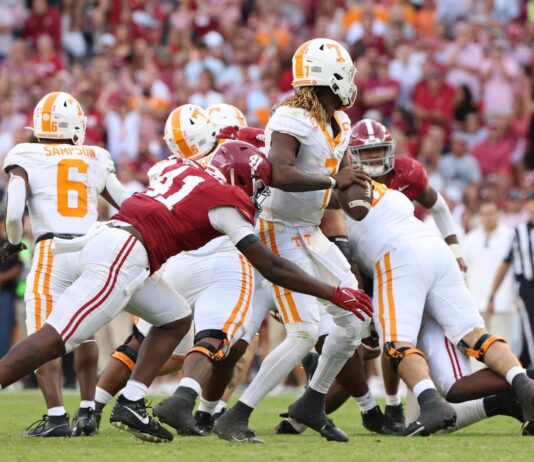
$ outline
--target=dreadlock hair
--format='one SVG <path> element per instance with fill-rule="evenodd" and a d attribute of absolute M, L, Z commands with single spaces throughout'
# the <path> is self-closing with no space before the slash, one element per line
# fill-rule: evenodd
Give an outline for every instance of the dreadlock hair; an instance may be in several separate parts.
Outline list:
<path fill-rule="evenodd" d="M 289 107 L 300 108 L 305 110 L 316 119 L 320 126 L 325 127 L 328 123 L 326 110 L 320 101 L 315 90 L 318 87 L 306 86 L 296 88 L 295 94 L 288 97 L 281 102 L 280 105 L 284 105 Z"/>

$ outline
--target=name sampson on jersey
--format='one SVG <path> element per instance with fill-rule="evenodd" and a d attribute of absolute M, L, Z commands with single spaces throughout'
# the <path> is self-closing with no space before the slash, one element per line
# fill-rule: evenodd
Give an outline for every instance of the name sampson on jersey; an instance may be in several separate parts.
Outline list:
<path fill-rule="evenodd" d="M 89 157 L 96 158 L 96 153 L 92 147 L 84 146 L 61 146 L 45 145 L 44 148 L 46 156 L 52 156 L 75 155 L 81 155 Z"/>

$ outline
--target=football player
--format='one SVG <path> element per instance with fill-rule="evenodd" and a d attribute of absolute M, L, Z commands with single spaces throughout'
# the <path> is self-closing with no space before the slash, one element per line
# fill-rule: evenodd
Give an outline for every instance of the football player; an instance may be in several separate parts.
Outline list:
<path fill-rule="evenodd" d="M 225 354 L 220 357 L 212 356 L 217 367 L 212 378 L 205 387 L 194 421 L 191 412 L 196 401 L 188 399 L 189 405 L 181 403 L 176 412 L 168 403 L 157 407 L 156 412 L 162 420 L 174 427 L 182 435 L 196 435 L 209 433 L 214 425 L 214 412 L 221 412 L 218 399 L 222 398 L 224 403 L 230 398 L 231 390 L 222 396 L 231 378 L 235 365 L 251 341 L 239 342 L 244 330 L 244 326 L 250 311 L 250 303 L 245 303 L 252 295 L 254 278 L 249 275 L 252 269 L 227 236 L 221 236 L 200 249 L 182 253 L 168 260 L 161 276 L 186 299 L 193 309 L 196 334 L 195 343 L 212 341 L 214 336 L 225 342 Z M 203 109 L 193 105 L 184 105 L 175 109 L 167 119 L 164 138 L 174 158 L 193 158 L 205 164 L 217 146 L 217 134 L 219 129 Z M 113 357 L 99 380 L 96 396 L 97 406 L 99 412 L 124 385 L 133 369 L 141 342 L 148 333 L 148 324 L 141 321 L 127 341 L 114 352 Z M 182 367 L 183 354 L 189 350 L 185 338 L 162 372 L 168 372 Z M 157 164 L 147 173 L 152 184 L 166 165 L 174 163 L 173 159 Z M 241 123 L 238 117 L 230 118 L 237 110 L 231 112 L 226 107 L 227 114 L 224 118 L 224 125 Z M 184 379 L 179 385 L 177 393 L 181 393 L 180 386 L 198 391 L 198 384 L 193 384 L 194 388 L 185 386 L 194 379 L 184 375 Z M 189 355 L 186 361 L 186 368 L 192 369 L 199 360 L 198 355 Z M 247 144 L 230 143 L 230 149 L 247 148 Z M 191 268 L 183 272 L 184 267 Z M 254 353 L 252 348 L 248 356 Z"/>
<path fill-rule="evenodd" d="M 318 38 L 307 42 L 299 47 L 293 57 L 293 84 L 296 93 L 280 103 L 270 118 L 265 134 L 269 160 L 273 168 L 271 194 L 263 203 L 257 230 L 262 241 L 275 253 L 290 259 L 310 273 L 326 281 L 335 281 L 354 288 L 359 287 L 347 261 L 337 247 L 320 232 L 319 225 L 333 188 L 345 188 L 356 182 L 367 185 L 367 176 L 351 166 L 343 163 L 350 136 L 350 121 L 342 109 L 353 105 L 357 92 L 354 80 L 356 70 L 349 54 L 343 46 L 333 40 Z M 346 435 L 327 419 L 324 409 L 324 398 L 333 380 L 359 345 L 364 329 L 368 327 L 369 319 L 363 321 L 331 305 L 320 303 L 317 298 L 292 292 L 274 284 L 270 289 L 287 331 L 285 340 L 265 358 L 258 373 L 234 407 L 218 419 L 214 429 L 220 438 L 232 441 L 255 441 L 254 433 L 248 426 L 250 415 L 264 396 L 278 384 L 313 347 L 319 338 L 320 314 L 325 309 L 331 314 L 332 326 L 326 339 L 317 369 L 303 397 L 289 407 L 289 414 L 330 440 L 347 441 Z"/>
<path fill-rule="evenodd" d="M 159 308 L 143 305 L 140 301 L 128 307 L 129 311 L 153 324 L 140 350 L 138 359 L 129 381 L 117 401 L 110 418 L 112 425 L 131 432 L 141 439 L 160 442 L 172 440 L 172 435 L 147 413 L 145 399 L 147 388 L 191 325 L 190 307 L 178 294 L 168 303 L 157 297 L 159 281 L 154 281 L 147 277 L 156 272 L 173 255 L 201 247 L 216 237 L 226 234 L 246 258 L 270 281 L 292 290 L 327 300 L 359 319 L 365 319 L 372 314 L 372 303 L 363 292 L 353 288 L 336 286 L 315 279 L 293 263 L 272 253 L 255 235 L 253 227 L 258 198 L 268 186 L 270 179 L 270 167 L 266 158 L 251 146 L 244 149 L 221 149 L 209 164 L 211 174 L 189 160 L 176 160 L 159 173 L 154 186 L 125 200 L 109 223 L 96 225 L 87 236 L 73 240 L 55 239 L 55 252 L 62 253 L 80 249 L 80 275 L 58 300 L 57 307 L 40 330 L 16 345 L 0 361 L 0 386 L 4 388 L 42 364 L 73 349 L 123 310 L 131 296 L 151 288 L 152 303 Z M 212 342 L 198 341 L 190 353 L 200 358 L 197 371 L 191 372 L 197 384 L 207 380 L 212 372 L 213 361 L 224 352 L 227 342 L 215 336 Z M 243 293 L 244 304 L 250 303 L 250 295 Z M 253 273 L 247 272 L 249 280 Z"/>
<path fill-rule="evenodd" d="M 69 93 L 53 92 L 43 97 L 36 106 L 33 115 L 33 132 L 38 142 L 18 144 L 8 153 L 3 166 L 10 177 L 8 188 L 7 218 L 6 222 L 8 241 L 0 251 L 2 257 L 22 250 L 23 214 L 27 202 L 36 247 L 30 272 L 27 278 L 25 295 L 27 332 L 31 334 L 41 329 L 49 317 L 55 312 L 58 299 L 78 276 L 77 253 L 55 256 L 52 251 L 54 235 L 67 240 L 85 234 L 97 218 L 97 201 L 99 194 L 116 208 L 129 195 L 116 178 L 114 165 L 109 153 L 100 147 L 83 145 L 87 119 L 80 105 Z M 23 435 L 45 437 L 91 435 L 96 431 L 96 423 L 93 415 L 98 351 L 93 339 L 88 339 L 75 350 L 75 367 L 80 386 L 81 402 L 70 430 L 68 416 L 63 405 L 61 389 L 62 383 L 60 360 L 54 360 L 40 366 L 35 372 L 48 409 L 47 414 L 26 431 Z"/>
<path fill-rule="evenodd" d="M 467 355 L 478 359 L 511 385 L 520 402 L 525 420 L 534 418 L 534 384 L 502 338 L 487 333 L 482 319 L 473 304 L 453 255 L 442 240 L 438 239 L 428 228 L 413 216 L 413 205 L 405 195 L 374 180 L 373 201 L 369 214 L 362 221 L 349 220 L 350 236 L 359 252 L 369 261 L 374 271 L 374 288 L 375 322 L 379 329 L 385 355 L 389 358 L 392 371 L 398 373 L 416 397 L 421 411 L 419 417 L 403 434 L 409 435 L 433 432 L 455 426 L 456 413 L 453 407 L 439 395 L 431 378 L 425 354 L 416 347 L 424 312 L 439 324 L 450 341 Z M 379 180 L 384 180 L 393 167 L 393 149 L 391 137 L 384 126 L 366 118 L 354 127 L 349 148 L 354 162 Z M 371 232 L 379 228 L 381 233 Z"/>

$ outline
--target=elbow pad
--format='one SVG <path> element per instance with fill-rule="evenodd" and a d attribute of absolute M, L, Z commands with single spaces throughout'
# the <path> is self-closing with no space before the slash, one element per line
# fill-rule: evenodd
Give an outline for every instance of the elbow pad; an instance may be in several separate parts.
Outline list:
<path fill-rule="evenodd" d="M 437 227 L 439 230 L 443 238 L 456 234 L 456 226 L 454 220 L 448 207 L 442 195 L 438 193 L 436 203 L 430 208 L 430 212 L 431 212 Z"/>
<path fill-rule="evenodd" d="M 10 243 L 15 245 L 20 243 L 23 235 L 23 217 L 25 208 L 26 196 L 26 186 L 25 181 L 21 176 L 11 174 L 8 187 L 8 197 L 6 215 L 6 232 L 8 240 Z"/>

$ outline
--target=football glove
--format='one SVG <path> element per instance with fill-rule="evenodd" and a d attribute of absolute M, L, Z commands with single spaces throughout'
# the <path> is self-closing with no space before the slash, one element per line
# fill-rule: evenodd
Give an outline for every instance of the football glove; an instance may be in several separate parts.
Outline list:
<path fill-rule="evenodd" d="M 21 243 L 15 245 L 10 243 L 11 242 L 7 241 L 0 246 L 0 263 L 3 263 L 11 258 L 11 257 L 27 248 L 25 244 Z"/>
<path fill-rule="evenodd" d="M 339 287 L 334 290 L 330 301 L 334 304 L 343 309 L 351 312 L 362 321 L 364 321 L 368 318 L 372 317 L 373 313 L 373 306 L 371 300 L 363 290 L 344 287 Z"/>

